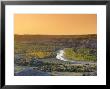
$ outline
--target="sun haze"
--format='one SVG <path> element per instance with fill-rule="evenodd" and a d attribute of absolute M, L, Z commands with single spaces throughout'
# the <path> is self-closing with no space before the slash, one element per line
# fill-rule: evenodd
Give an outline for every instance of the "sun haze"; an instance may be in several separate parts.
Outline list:
<path fill-rule="evenodd" d="M 15 14 L 14 17 L 14 34 L 19 34 L 21 35 L 26 34 L 47 35 L 75 35 L 92 34 L 96 34 L 97 32 L 97 15 L 95 14 Z"/>

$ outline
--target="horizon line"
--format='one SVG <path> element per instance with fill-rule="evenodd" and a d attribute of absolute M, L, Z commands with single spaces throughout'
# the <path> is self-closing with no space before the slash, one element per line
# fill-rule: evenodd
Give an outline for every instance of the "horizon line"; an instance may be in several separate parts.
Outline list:
<path fill-rule="evenodd" d="M 54 35 L 58 35 L 61 36 L 58 34 L 13 34 L 16 35 L 52 35 L 50 36 Z M 95 34 L 60 34 L 63 35 L 98 35 L 94 33 Z"/>

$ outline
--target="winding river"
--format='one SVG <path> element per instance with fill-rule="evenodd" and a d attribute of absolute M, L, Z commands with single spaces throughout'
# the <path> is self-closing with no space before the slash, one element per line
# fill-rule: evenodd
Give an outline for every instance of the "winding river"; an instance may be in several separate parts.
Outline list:
<path fill-rule="evenodd" d="M 68 60 L 64 58 L 64 50 L 59 50 L 59 52 L 57 54 L 56 58 L 60 60 L 67 61 L 68 61 Z"/>

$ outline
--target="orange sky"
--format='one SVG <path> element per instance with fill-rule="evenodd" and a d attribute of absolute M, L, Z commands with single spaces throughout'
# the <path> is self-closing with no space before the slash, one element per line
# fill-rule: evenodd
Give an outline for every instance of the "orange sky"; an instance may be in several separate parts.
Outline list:
<path fill-rule="evenodd" d="M 14 17 L 14 33 L 17 34 L 37 34 L 44 35 L 42 34 L 47 35 L 74 35 L 91 34 L 96 34 L 97 18 L 96 14 L 15 14 Z"/>

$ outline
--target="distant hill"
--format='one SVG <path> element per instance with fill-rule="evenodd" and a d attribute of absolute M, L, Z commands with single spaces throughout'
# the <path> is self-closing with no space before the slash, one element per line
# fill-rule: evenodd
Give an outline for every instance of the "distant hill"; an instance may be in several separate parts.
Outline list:
<path fill-rule="evenodd" d="M 72 39 L 76 38 L 75 39 L 81 38 L 79 39 L 84 38 L 84 39 L 88 38 L 86 39 L 91 38 L 96 38 L 98 36 L 96 34 L 92 34 L 84 35 L 16 35 L 18 34 L 14 35 L 15 39 L 18 40 L 24 40 L 28 39 L 26 40 L 31 39 L 31 40 L 38 39 L 45 39 L 49 38 L 47 39 L 52 38 L 74 38 Z"/>
<path fill-rule="evenodd" d="M 89 34 L 87 35 L 15 35 L 14 38 L 15 42 L 21 42 L 19 43 L 23 42 L 21 43 L 35 44 L 33 43 L 37 44 L 48 45 L 53 45 L 65 47 L 82 47 L 86 48 L 84 47 L 88 48 L 92 48 L 96 49 L 97 47 L 97 35 L 95 34 Z"/>

